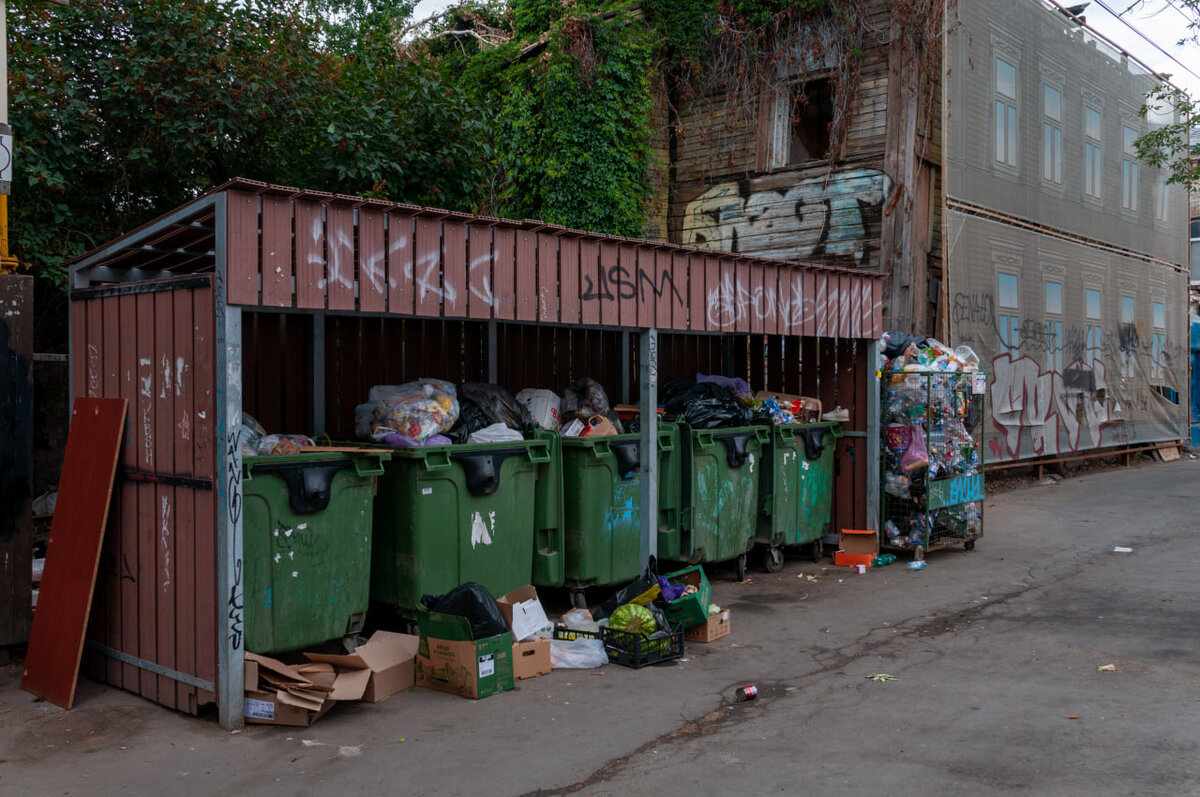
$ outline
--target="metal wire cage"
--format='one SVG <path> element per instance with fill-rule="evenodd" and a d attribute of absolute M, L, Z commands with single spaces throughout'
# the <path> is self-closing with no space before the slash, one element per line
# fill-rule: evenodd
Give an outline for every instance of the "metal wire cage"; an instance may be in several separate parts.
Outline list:
<path fill-rule="evenodd" d="M 955 373 L 922 373 L 885 371 L 881 373 L 881 547 L 917 553 L 960 545 L 970 551 L 983 532 L 984 495 L 983 444 L 987 376 L 983 372 Z"/>

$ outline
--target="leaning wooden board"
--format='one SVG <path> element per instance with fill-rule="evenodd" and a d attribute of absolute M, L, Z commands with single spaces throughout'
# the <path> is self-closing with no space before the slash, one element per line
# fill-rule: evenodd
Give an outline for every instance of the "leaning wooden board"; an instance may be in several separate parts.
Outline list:
<path fill-rule="evenodd" d="M 127 405 L 126 399 L 96 398 L 75 398 L 38 601 L 32 623 L 21 688 L 69 710 L 73 701 L 111 495 Z"/>

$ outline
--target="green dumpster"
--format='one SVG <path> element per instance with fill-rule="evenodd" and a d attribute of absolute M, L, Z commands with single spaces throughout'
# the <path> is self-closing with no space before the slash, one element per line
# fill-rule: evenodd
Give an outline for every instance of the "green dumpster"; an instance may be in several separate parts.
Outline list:
<path fill-rule="evenodd" d="M 563 492 L 563 519 L 565 554 L 565 577 L 562 583 L 572 590 L 572 599 L 576 606 L 584 606 L 583 588 L 623 584 L 636 578 L 644 565 L 640 560 L 640 434 L 624 434 L 615 436 L 562 438 Z M 658 543 L 660 558 L 678 558 L 680 502 L 678 429 L 674 424 L 660 423 L 658 427 L 659 502 Z"/>
<path fill-rule="evenodd" d="M 764 454 L 772 432 L 767 425 L 700 430 L 680 423 L 682 458 L 682 536 L 679 559 L 690 564 L 726 561 L 736 558 L 738 579 L 744 581 L 746 553 L 753 547 L 757 527 L 759 485 Z"/>
<path fill-rule="evenodd" d="M 561 474 L 556 434 L 541 432 L 533 440 L 395 449 L 382 477 L 376 502 L 371 569 L 371 597 L 413 618 L 424 594 L 442 594 L 469 580 L 481 584 L 497 597 L 534 582 L 535 572 L 545 585 L 561 585 L 563 568 Z"/>
<path fill-rule="evenodd" d="M 783 567 L 783 546 L 811 544 L 813 561 L 818 561 L 822 552 L 821 538 L 827 533 L 831 517 L 835 439 L 841 436 L 841 425 L 833 422 L 772 426 L 771 441 L 765 456 L 769 464 L 761 470 L 760 497 L 762 511 L 759 517 L 756 541 L 767 546 L 764 562 L 766 572 L 778 572 Z"/>
<path fill-rule="evenodd" d="M 369 568 L 371 553 L 372 513 L 376 482 L 389 451 L 366 453 L 307 453 L 283 456 L 256 456 L 243 458 L 243 554 L 245 573 L 245 650 L 265 654 L 316 645 L 361 630 L 369 603 L 369 588 L 362 574 Z"/>

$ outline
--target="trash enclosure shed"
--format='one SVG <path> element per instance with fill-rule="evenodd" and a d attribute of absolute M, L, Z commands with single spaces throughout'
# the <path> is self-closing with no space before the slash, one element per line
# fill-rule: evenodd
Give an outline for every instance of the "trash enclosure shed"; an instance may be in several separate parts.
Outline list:
<path fill-rule="evenodd" d="M 878 475 L 876 341 L 882 333 L 881 276 L 863 271 L 769 260 L 583 232 L 531 221 L 513 221 L 235 180 L 74 261 L 71 268 L 71 395 L 127 397 L 130 408 L 88 632 L 87 665 L 92 676 L 189 713 L 215 702 L 224 728 L 241 725 L 245 613 L 240 435 L 243 408 L 269 428 L 349 440 L 354 430 L 353 410 L 371 386 L 429 377 L 557 388 L 576 376 L 594 376 L 619 400 L 653 407 L 657 384 L 699 372 L 742 376 L 763 389 L 814 396 L 851 414 L 837 446 L 834 526 L 873 528 Z M 652 489 L 642 501 L 645 515 L 655 516 Z"/>

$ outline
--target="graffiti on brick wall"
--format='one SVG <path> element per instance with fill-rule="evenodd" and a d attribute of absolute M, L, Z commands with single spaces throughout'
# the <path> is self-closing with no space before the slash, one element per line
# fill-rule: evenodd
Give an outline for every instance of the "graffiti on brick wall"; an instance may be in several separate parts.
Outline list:
<path fill-rule="evenodd" d="M 808 178 L 786 189 L 753 191 L 743 184 L 732 182 L 715 185 L 687 204 L 684 213 L 681 242 L 685 245 L 753 255 L 767 255 L 781 259 L 846 258 L 866 265 L 874 244 L 869 220 L 878 218 L 883 203 L 891 192 L 892 183 L 885 174 L 875 169 L 853 168 L 831 175 Z"/>
<path fill-rule="evenodd" d="M 1100 446 L 1104 425 L 1111 420 L 1105 365 L 1101 360 L 1092 360 L 1090 364 L 1074 361 L 1062 371 L 1044 371 L 1032 357 L 1003 354 L 992 359 L 989 398 L 993 423 L 1000 435 L 990 441 L 990 456 L 995 459 L 1016 459 L 1023 455 L 1020 448 L 1022 430 L 1028 430 L 1032 448 L 1026 455 L 1040 456 Z M 1087 439 L 1080 437 L 1086 429 Z"/>

